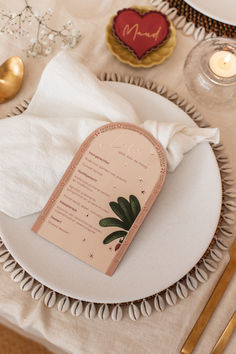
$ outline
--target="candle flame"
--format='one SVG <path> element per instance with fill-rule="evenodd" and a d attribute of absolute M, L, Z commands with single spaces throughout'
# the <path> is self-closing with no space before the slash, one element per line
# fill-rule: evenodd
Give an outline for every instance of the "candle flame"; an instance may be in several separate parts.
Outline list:
<path fill-rule="evenodd" d="M 226 64 L 230 61 L 231 53 L 229 53 L 225 56 L 224 60 L 224 64 Z"/>

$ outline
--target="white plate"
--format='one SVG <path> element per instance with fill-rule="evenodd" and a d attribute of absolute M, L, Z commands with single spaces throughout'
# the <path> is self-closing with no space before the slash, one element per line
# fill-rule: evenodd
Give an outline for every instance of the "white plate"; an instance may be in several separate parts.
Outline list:
<path fill-rule="evenodd" d="M 167 288 L 181 278 L 197 263 L 208 247 L 214 234 L 220 214 L 221 204 L 221 180 L 216 160 L 211 148 L 208 143 L 202 143 L 188 153 L 174 173 L 168 173 L 164 187 L 151 210 L 137 234 L 118 268 L 112 277 L 108 277 L 30 231 L 32 226 L 39 214 L 36 214 L 16 220 L 0 213 L 0 230 L 4 242 L 11 253 L 20 265 L 32 276 L 48 287 L 65 295 L 87 301 L 111 303 L 131 301 L 146 297 Z M 146 89 L 123 83 L 107 83 L 132 103 L 141 119 L 156 119 L 161 121 L 178 122 L 194 125 L 191 119 L 180 109 L 176 105 L 164 98 Z"/>
<path fill-rule="evenodd" d="M 210 17 L 221 22 L 236 26 L 236 1 L 234 0 L 185 0 L 186 4 L 187 3 L 198 11 L 209 17 Z"/>

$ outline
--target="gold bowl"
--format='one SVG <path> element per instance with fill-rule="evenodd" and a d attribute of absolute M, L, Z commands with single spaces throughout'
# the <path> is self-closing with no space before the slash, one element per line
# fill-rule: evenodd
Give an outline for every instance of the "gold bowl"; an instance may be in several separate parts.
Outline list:
<path fill-rule="evenodd" d="M 16 56 L 13 56 L 5 61 L 0 67 L 0 103 L 3 103 L 8 101 L 14 97 L 16 95 L 20 88 L 22 84 L 24 73 L 24 67 L 23 62 L 20 57 Z"/>

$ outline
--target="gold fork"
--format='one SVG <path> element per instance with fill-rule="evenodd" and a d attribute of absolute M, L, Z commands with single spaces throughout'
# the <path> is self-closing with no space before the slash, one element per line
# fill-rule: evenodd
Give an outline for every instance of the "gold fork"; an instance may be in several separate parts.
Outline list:
<path fill-rule="evenodd" d="M 236 270 L 236 239 L 235 239 L 230 251 L 230 260 L 224 272 L 218 282 L 202 312 L 189 335 L 182 348 L 181 351 L 182 354 L 191 354 L 197 343 L 209 320 L 216 307 L 224 293 L 224 292 Z"/>

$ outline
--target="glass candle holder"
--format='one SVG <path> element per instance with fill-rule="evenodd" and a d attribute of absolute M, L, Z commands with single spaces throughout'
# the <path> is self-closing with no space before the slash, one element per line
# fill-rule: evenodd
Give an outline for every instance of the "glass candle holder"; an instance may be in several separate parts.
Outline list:
<path fill-rule="evenodd" d="M 183 70 L 185 83 L 190 93 L 196 101 L 214 111 L 236 108 L 236 40 L 225 38 L 218 37 L 205 40 L 201 42 L 193 48 L 186 59 Z"/>

